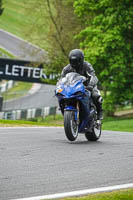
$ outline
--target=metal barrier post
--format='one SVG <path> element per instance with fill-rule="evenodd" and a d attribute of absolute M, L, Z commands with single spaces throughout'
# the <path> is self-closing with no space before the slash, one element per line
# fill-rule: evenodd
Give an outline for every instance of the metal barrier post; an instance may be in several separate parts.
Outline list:
<path fill-rule="evenodd" d="M 0 113 L 2 111 L 3 103 L 3 98 L 4 97 L 0 96 Z"/>

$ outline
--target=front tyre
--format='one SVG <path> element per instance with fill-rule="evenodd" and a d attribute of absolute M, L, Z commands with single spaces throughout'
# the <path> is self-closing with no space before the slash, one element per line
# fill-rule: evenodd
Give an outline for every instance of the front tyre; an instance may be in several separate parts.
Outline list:
<path fill-rule="evenodd" d="M 86 131 L 85 136 L 88 141 L 96 141 L 100 138 L 101 134 L 101 125 L 102 127 L 101 122 L 95 122 L 94 127 L 93 126 L 92 131 L 87 132 Z"/>
<path fill-rule="evenodd" d="M 64 128 L 66 136 L 68 139 L 68 140 L 72 141 L 76 140 L 76 139 L 78 135 L 78 127 L 77 120 L 75 118 L 75 112 L 73 111 L 67 111 L 67 109 L 64 113 Z"/>

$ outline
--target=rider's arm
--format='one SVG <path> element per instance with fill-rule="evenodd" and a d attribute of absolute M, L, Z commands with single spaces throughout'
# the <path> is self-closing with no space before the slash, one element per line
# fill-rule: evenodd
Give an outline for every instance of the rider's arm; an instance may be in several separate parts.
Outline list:
<path fill-rule="evenodd" d="M 68 72 L 69 74 L 69 67 L 70 69 L 69 65 L 68 65 L 64 67 L 61 74 L 61 78 L 65 77 Z"/>
<path fill-rule="evenodd" d="M 86 70 L 86 75 L 89 81 L 89 85 L 92 85 L 90 86 L 95 87 L 97 85 L 98 81 L 98 79 L 96 75 L 95 76 L 95 71 L 91 64 L 89 63 L 87 63 Z"/>

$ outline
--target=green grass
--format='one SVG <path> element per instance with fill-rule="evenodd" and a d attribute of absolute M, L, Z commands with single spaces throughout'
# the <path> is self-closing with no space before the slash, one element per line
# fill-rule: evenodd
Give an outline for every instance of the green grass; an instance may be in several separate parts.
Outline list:
<path fill-rule="evenodd" d="M 55 114 L 57 115 L 50 115 L 44 118 L 43 117 L 39 117 L 37 118 L 31 119 L 31 121 L 40 122 L 44 122 L 48 124 L 48 123 L 51 124 L 49 123 L 54 123 L 60 125 L 64 124 L 63 123 L 63 116 L 59 114 Z"/>
<path fill-rule="evenodd" d="M 45 48 L 49 46 L 49 42 L 45 40 L 47 40 L 47 36 L 49 29 L 49 23 L 51 22 L 47 16 L 47 13 L 42 1 L 39 0 L 37 5 L 36 6 L 36 1 L 31 0 L 25 1 L 27 0 L 3 0 L 3 6 L 4 10 L 2 15 L 0 17 L 0 28 L 1 28 L 20 37 L 33 43 L 41 47 L 41 48 Z"/>
<path fill-rule="evenodd" d="M 65 200 L 133 200 L 133 189 L 129 189 L 127 190 L 123 190 L 111 192 L 102 193 L 96 194 L 92 194 L 84 197 L 70 198 L 65 198 Z M 61 200 L 63 200 L 62 198 Z"/>
<path fill-rule="evenodd" d="M 3 96 L 4 100 L 5 101 L 11 99 L 13 99 L 21 97 L 26 95 L 29 89 L 30 90 L 32 86 L 32 83 L 22 82 L 15 82 L 15 86 L 7 91 L 1 94 Z"/>
<path fill-rule="evenodd" d="M 14 58 L 13 54 L 12 54 L 6 50 L 2 48 L 0 48 L 0 55 L 2 52 L 5 56 L 6 55 L 11 58 Z"/>
<path fill-rule="evenodd" d="M 13 1 L 7 0 L 3 0 L 3 5 L 4 11 L 0 18 L 0 28 L 1 28 L 15 34 L 19 36 L 22 36 L 23 34 L 23 27 L 25 26 L 25 22 L 29 19 L 28 18 L 24 13 L 24 4 L 22 0 L 11 0 Z"/>
<path fill-rule="evenodd" d="M 118 131 L 133 132 L 133 118 L 132 116 L 130 117 L 125 118 L 127 117 L 119 117 L 105 118 L 103 121 L 103 130 L 107 130 Z"/>
<path fill-rule="evenodd" d="M 55 116 L 49 116 L 44 119 L 40 117 L 35 119 L 27 120 L 3 120 L 5 119 L 0 120 L 0 126 L 3 126 L 1 127 L 6 126 L 4 127 L 8 126 L 6 127 L 11 126 L 62 126 L 63 124 L 62 116 L 61 115 L 57 115 Z"/>

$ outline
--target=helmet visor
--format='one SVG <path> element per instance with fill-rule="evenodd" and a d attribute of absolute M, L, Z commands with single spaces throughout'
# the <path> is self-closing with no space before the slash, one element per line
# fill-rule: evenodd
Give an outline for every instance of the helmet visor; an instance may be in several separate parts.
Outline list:
<path fill-rule="evenodd" d="M 73 58 L 70 58 L 70 63 L 73 68 L 77 68 L 79 64 L 79 60 L 75 57 L 71 57 Z"/>

